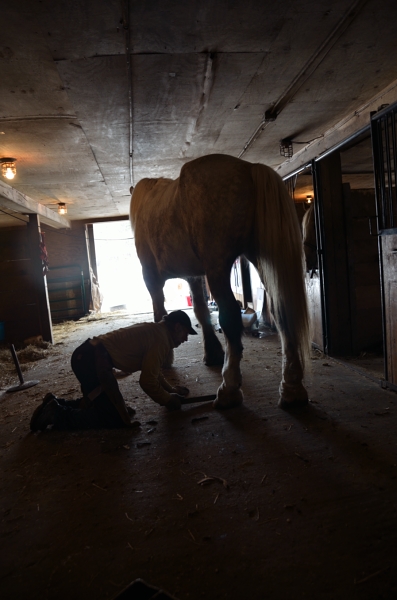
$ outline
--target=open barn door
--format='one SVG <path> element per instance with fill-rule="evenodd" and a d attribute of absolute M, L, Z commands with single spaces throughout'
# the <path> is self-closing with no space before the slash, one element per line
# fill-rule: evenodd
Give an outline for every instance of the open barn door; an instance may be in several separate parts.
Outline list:
<path fill-rule="evenodd" d="M 385 379 L 388 385 L 397 390 L 397 203 L 396 190 L 397 168 L 397 103 L 372 115 L 371 124 L 372 140 L 375 174 L 375 184 L 380 265 L 383 317 L 385 361 Z"/>
<path fill-rule="evenodd" d="M 314 164 L 309 163 L 295 173 L 284 179 L 287 188 L 294 202 L 296 210 L 301 226 L 305 253 L 306 271 L 305 280 L 311 324 L 312 337 L 311 341 L 314 347 L 324 351 L 326 347 L 326 343 L 324 339 L 324 327 L 323 323 L 324 307 L 324 295 L 322 277 L 320 222 L 321 215 L 318 211 L 318 207 L 315 198 Z"/>

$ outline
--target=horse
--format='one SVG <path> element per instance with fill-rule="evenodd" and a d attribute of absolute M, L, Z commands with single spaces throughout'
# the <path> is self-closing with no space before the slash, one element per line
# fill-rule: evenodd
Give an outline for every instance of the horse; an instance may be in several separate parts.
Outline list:
<path fill-rule="evenodd" d="M 310 355 L 310 326 L 304 278 L 304 261 L 301 231 L 293 202 L 283 181 L 273 169 L 262 164 L 254 164 L 228 155 L 212 154 L 192 160 L 184 164 L 177 179 L 157 178 L 143 178 L 131 192 L 130 218 L 135 238 L 136 251 L 142 266 L 143 277 L 153 302 L 154 319 L 159 322 L 165 313 L 163 287 L 166 279 L 178 277 L 186 279 L 190 287 L 195 315 L 202 328 L 204 340 L 204 361 L 206 365 L 222 365 L 222 382 L 217 391 L 214 407 L 219 409 L 236 407 L 243 403 L 242 378 L 240 366 L 243 350 L 241 309 L 234 296 L 230 284 L 230 274 L 233 263 L 238 256 L 244 256 L 255 266 L 271 299 L 271 309 L 280 335 L 282 348 L 282 377 L 279 389 L 279 406 L 285 410 L 307 405 L 308 395 L 303 383 L 304 370 Z M 219 322 L 225 338 L 225 353 L 213 329 L 207 303 L 204 298 L 202 280 L 204 274 L 219 310 Z"/>
<path fill-rule="evenodd" d="M 314 203 L 312 203 L 305 213 L 302 220 L 302 233 L 306 267 L 306 271 L 310 273 L 310 277 L 312 278 L 315 271 L 318 267 L 317 243 L 316 236 L 315 224 Z"/>

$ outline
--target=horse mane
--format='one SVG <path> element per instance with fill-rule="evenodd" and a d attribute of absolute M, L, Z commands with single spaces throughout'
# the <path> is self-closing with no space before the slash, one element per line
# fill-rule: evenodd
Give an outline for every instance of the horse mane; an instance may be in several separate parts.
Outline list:
<path fill-rule="evenodd" d="M 253 164 L 251 173 L 256 186 L 256 250 L 258 258 L 258 269 L 272 301 L 272 311 L 279 328 L 283 345 L 283 332 L 287 333 L 289 338 L 297 347 L 303 365 L 309 365 L 311 342 L 310 324 L 305 283 L 305 263 L 300 226 L 293 202 L 281 177 L 271 168 L 261 164 Z M 284 347 L 284 351 L 288 353 L 289 349 Z"/>

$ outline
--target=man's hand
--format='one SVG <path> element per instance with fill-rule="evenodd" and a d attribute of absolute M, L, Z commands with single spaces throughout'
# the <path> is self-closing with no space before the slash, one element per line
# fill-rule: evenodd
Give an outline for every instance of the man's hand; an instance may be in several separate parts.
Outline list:
<path fill-rule="evenodd" d="M 172 388 L 174 393 L 184 397 L 188 395 L 189 394 L 189 390 L 187 387 L 181 386 L 176 386 Z"/>
<path fill-rule="evenodd" d="M 183 398 L 183 396 L 181 396 L 175 393 L 171 393 L 170 395 L 170 399 L 165 406 L 169 411 L 173 411 L 181 409 L 181 401 Z"/>

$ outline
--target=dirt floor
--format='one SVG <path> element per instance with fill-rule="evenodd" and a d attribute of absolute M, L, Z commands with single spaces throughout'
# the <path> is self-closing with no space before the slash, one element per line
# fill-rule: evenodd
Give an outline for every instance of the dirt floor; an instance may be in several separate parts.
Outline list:
<path fill-rule="evenodd" d="M 132 323 L 131 315 L 117 314 L 55 327 L 56 345 L 42 350 L 44 359 L 25 363 L 24 378 L 41 380 L 39 384 L 25 391 L 5 394 L 4 389 L 19 382 L 11 363 L 2 362 L 0 401 L 2 479 L 1 483 L 2 549 L 0 592 L 1 600 L 16 599 L 112 599 L 138 577 L 182 600 L 208 598 L 293 600 L 300 598 L 319 600 L 397 599 L 397 394 L 380 388 L 374 381 L 318 353 L 313 353 L 312 370 L 307 382 L 311 401 L 308 408 L 290 415 L 277 407 L 281 363 L 279 337 L 270 333 L 261 338 L 245 337 L 243 366 L 244 407 L 222 412 L 214 410 L 211 404 L 185 406 L 179 413 L 169 413 L 146 397 L 138 385 L 138 373 L 118 381 L 128 404 L 136 408 L 141 427 L 133 430 L 29 433 L 29 423 L 32 412 L 48 390 L 67 398 L 78 397 L 78 386 L 69 366 L 72 349 L 90 336 Z M 165 374 L 171 381 L 188 386 L 192 395 L 214 394 L 221 380 L 220 369 L 208 368 L 203 365 L 201 334 L 177 349 L 175 367 Z M 151 320 L 151 315 L 139 315 L 135 320 Z"/>

